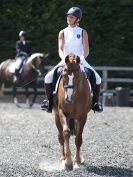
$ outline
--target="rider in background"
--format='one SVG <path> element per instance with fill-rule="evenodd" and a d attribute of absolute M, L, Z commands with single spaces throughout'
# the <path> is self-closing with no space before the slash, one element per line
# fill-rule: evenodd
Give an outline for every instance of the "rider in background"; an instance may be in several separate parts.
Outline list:
<path fill-rule="evenodd" d="M 13 82 L 16 82 L 17 80 L 20 76 L 20 71 L 22 68 L 24 63 L 31 54 L 31 42 L 27 40 L 27 33 L 24 31 L 20 31 L 19 33 L 19 37 L 20 41 L 19 39 L 16 43 L 16 51 L 17 53 L 15 58 L 16 60 L 15 66 L 15 70 Z"/>
<path fill-rule="evenodd" d="M 64 64 L 65 58 L 68 54 L 73 53 L 79 56 L 82 65 L 81 67 L 85 72 L 84 68 L 88 68 L 94 72 L 94 76 L 96 80 L 96 85 L 94 90 L 93 91 L 94 94 L 93 99 L 92 109 L 95 111 L 100 112 L 104 111 L 103 110 L 102 104 L 99 102 L 100 88 L 101 83 L 101 79 L 98 73 L 87 63 L 86 58 L 89 54 L 89 50 L 88 35 L 86 31 L 78 26 L 80 21 L 82 17 L 82 12 L 80 8 L 76 7 L 71 7 L 66 14 L 67 15 L 67 19 L 68 27 L 67 27 L 59 32 L 58 39 L 58 49 L 59 55 L 61 59 L 61 62 L 54 67 L 45 77 L 45 85 L 46 93 L 48 100 L 48 105 L 46 101 L 44 101 L 40 107 L 48 112 L 52 112 L 52 108 L 53 96 L 52 90 L 53 76 L 55 69 L 63 64 Z"/>

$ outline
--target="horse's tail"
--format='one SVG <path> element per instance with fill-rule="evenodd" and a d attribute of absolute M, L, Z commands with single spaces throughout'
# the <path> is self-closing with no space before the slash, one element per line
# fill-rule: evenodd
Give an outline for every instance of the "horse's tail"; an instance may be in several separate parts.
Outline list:
<path fill-rule="evenodd" d="M 76 124 L 74 119 L 72 117 L 69 121 L 69 127 L 71 135 L 75 135 L 76 133 Z"/>

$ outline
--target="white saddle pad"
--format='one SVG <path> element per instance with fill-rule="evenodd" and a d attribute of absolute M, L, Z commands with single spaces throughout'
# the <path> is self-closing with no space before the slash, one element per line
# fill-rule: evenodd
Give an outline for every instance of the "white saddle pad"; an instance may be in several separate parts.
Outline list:
<path fill-rule="evenodd" d="M 17 69 L 16 64 L 16 62 L 13 62 L 9 67 L 9 72 L 11 73 L 15 73 L 15 69 Z M 20 69 L 19 73 L 23 72 L 22 71 L 22 69 Z M 22 66 L 22 68 L 23 68 L 23 67 Z"/>
<path fill-rule="evenodd" d="M 22 61 L 20 61 L 22 60 L 18 58 L 17 60 L 12 63 L 9 67 L 9 72 L 11 73 L 15 73 L 15 69 L 19 69 Z M 19 71 L 19 73 L 21 73 L 23 68 L 23 66 Z M 28 61 L 26 59 L 23 64 L 24 64 Z"/>
<path fill-rule="evenodd" d="M 13 74 L 15 73 L 16 66 L 15 68 L 16 64 L 15 66 L 15 62 L 13 63 L 9 66 L 9 72 Z M 23 68 L 19 70 L 19 73 L 21 73 Z"/>
<path fill-rule="evenodd" d="M 9 72 L 11 73 L 15 73 L 15 62 L 13 62 L 9 67 Z"/>

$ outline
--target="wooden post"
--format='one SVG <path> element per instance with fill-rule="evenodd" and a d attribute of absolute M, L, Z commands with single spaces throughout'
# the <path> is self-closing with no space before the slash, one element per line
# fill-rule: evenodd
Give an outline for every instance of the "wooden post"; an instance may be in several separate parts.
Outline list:
<path fill-rule="evenodd" d="M 4 83 L 3 83 L 0 89 L 0 96 L 3 96 L 4 94 Z"/>

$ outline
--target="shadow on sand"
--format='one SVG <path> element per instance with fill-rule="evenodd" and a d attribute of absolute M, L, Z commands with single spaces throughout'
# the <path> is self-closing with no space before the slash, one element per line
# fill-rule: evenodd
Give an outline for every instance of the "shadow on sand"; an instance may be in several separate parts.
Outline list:
<path fill-rule="evenodd" d="M 97 174 L 97 175 L 102 176 L 106 176 L 121 177 L 133 177 L 133 170 L 124 168 L 117 167 L 107 166 L 98 166 L 100 167 L 92 166 L 86 166 L 87 168 L 88 174 L 91 173 Z"/>

